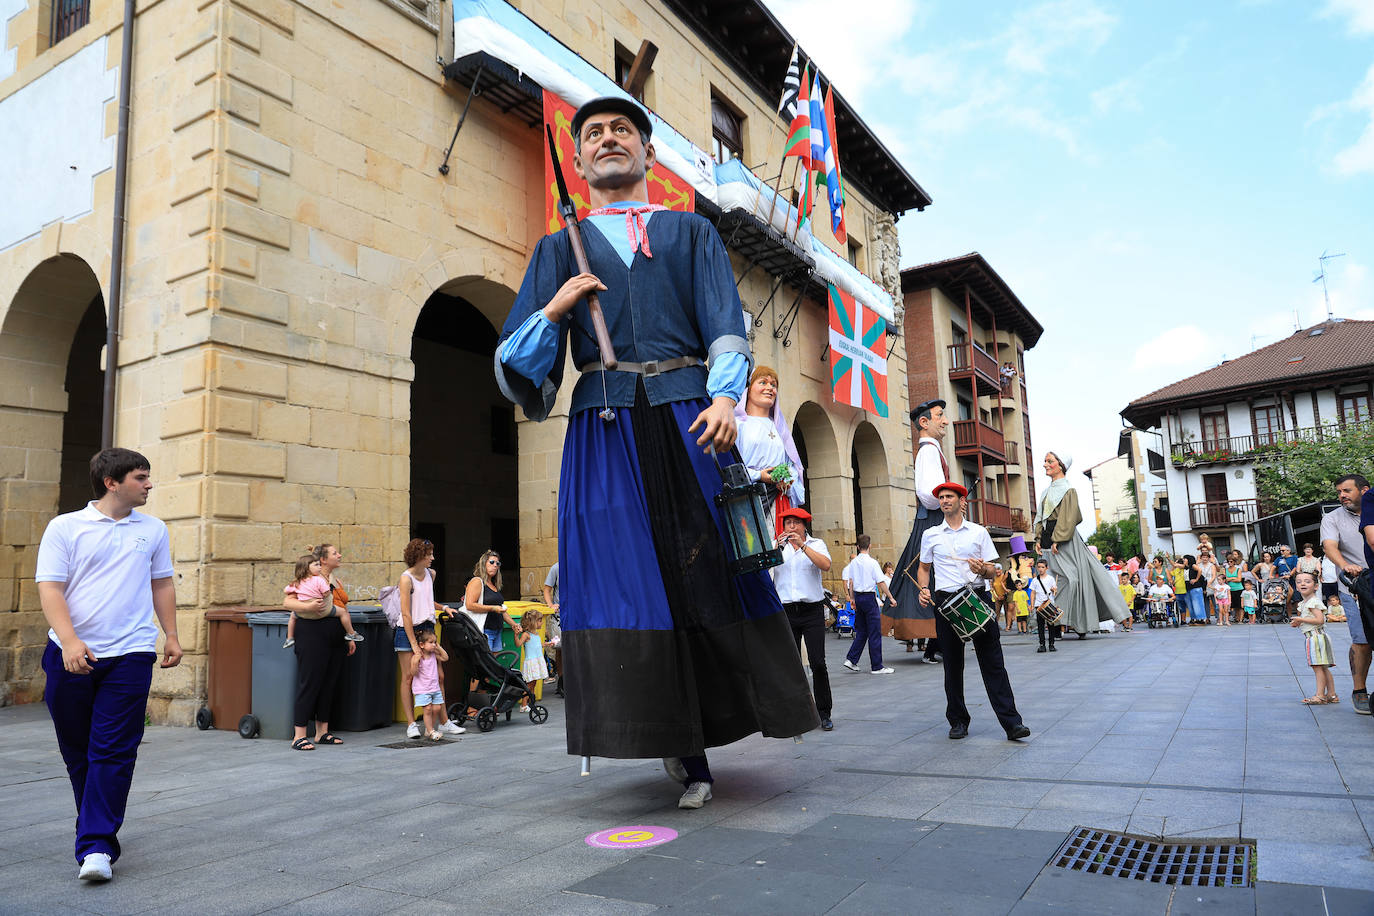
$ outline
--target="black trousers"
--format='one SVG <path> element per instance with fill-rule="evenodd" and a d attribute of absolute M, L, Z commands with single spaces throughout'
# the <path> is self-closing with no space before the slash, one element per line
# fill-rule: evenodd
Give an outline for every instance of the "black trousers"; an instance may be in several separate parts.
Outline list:
<path fill-rule="evenodd" d="M 1011 730 L 1024 724 L 1017 710 L 1000 643 L 1000 628 L 994 618 L 973 637 L 972 642 L 988 698 L 1003 730 Z M 964 644 L 944 616 L 937 612 L 936 617 L 937 636 L 943 657 L 945 691 L 947 702 L 946 717 L 950 725 L 969 724 L 970 717 L 964 698 Z M 937 607 L 952 596 L 953 592 L 937 591 L 933 597 Z M 987 591 L 979 591 L 979 597 L 991 608 L 993 603 Z"/>
<path fill-rule="evenodd" d="M 817 710 L 821 718 L 829 718 L 832 712 L 833 702 L 825 654 L 825 630 L 823 604 L 819 602 L 796 602 L 783 604 L 794 636 L 800 646 L 804 639 L 813 681 L 813 693 Z"/>
<path fill-rule="evenodd" d="M 342 625 L 337 617 L 310 619 L 296 617 L 297 692 L 294 707 L 294 724 L 298 727 L 307 727 L 310 721 L 329 722 L 335 704 L 347 646 Z"/>
<path fill-rule="evenodd" d="M 1054 644 L 1056 637 L 1056 626 L 1052 625 L 1047 625 L 1044 615 L 1037 612 L 1032 612 L 1036 620 L 1038 641 L 1041 646 L 1046 645 L 1046 630 L 1048 630 L 1049 636 L 1048 641 L 1050 646 Z"/>

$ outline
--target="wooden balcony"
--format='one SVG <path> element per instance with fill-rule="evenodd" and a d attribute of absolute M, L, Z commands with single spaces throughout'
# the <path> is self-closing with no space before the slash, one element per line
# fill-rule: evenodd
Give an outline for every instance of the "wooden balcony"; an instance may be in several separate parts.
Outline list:
<path fill-rule="evenodd" d="M 1258 435 L 1248 435 L 1223 438 L 1194 440 L 1172 445 L 1171 459 L 1174 466 L 1191 467 L 1199 465 L 1258 460 L 1269 454 L 1280 452 L 1289 445 L 1300 442 L 1318 442 L 1339 437 L 1353 428 L 1369 427 L 1368 423 L 1279 430 Z"/>
<path fill-rule="evenodd" d="M 977 396 L 991 395 L 996 397 L 1001 391 L 1001 381 L 999 365 L 993 357 L 975 343 L 968 342 L 948 346 L 949 364 L 949 375 L 952 380 L 962 380 L 969 381 Z"/>
<path fill-rule="evenodd" d="M 1018 507 L 1014 507 L 1010 509 L 1010 526 L 1013 530 L 1023 532 L 1029 533 L 1030 527 L 1026 512 L 1025 510 Z"/>
<path fill-rule="evenodd" d="M 1004 440 L 1004 446 L 1005 464 L 1010 465 L 1021 465 L 1019 443 L 1011 440 Z"/>
<path fill-rule="evenodd" d="M 1006 463 L 1005 444 L 1002 431 L 979 420 L 958 420 L 954 422 L 956 457 L 975 457 L 981 452 L 985 463 L 1000 464 Z"/>
<path fill-rule="evenodd" d="M 1259 516 L 1256 498 L 1190 503 L 1190 526 L 1194 529 L 1211 527 L 1216 528 L 1240 528 L 1247 524 L 1255 522 Z"/>
<path fill-rule="evenodd" d="M 1013 514 L 1022 510 L 1014 510 L 1006 504 L 980 498 L 969 501 L 967 505 L 968 519 L 1003 534 L 1016 530 L 1013 526 Z"/>

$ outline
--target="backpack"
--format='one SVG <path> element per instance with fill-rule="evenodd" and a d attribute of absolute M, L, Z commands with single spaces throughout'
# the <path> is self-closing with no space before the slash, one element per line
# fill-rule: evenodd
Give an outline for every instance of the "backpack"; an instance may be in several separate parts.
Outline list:
<path fill-rule="evenodd" d="M 397 585 L 391 585 L 380 588 L 379 597 L 382 609 L 390 626 L 394 628 L 401 625 L 401 604 L 399 591 Z"/>

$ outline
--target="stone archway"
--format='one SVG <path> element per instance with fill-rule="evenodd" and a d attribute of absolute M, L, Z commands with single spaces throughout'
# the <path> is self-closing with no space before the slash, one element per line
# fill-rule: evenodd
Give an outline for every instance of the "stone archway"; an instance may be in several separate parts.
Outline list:
<path fill-rule="evenodd" d="M 0 611 L 18 611 L 0 644 L 0 668 L 8 673 L 0 687 L 0 705 L 37 700 L 43 680 L 39 663 L 46 632 L 31 575 L 38 544 L 46 524 L 61 510 L 80 507 L 60 504 L 64 492 L 68 502 L 89 500 L 88 458 L 99 447 L 101 390 L 100 354 L 104 335 L 104 302 L 100 282 L 85 259 L 61 253 L 42 261 L 28 274 L 4 309 L 0 332 L 0 520 L 0 548 L 13 558 L 0 567 Z"/>
<path fill-rule="evenodd" d="M 809 509 L 813 516 L 813 531 L 830 544 L 852 541 L 853 533 L 844 526 L 849 516 L 839 446 L 831 420 L 822 407 L 811 401 L 806 401 L 798 408 L 793 423 L 793 434 L 806 470 L 805 479 Z"/>
<path fill-rule="evenodd" d="M 874 555 L 885 561 L 895 561 L 903 545 L 897 543 L 892 524 L 887 461 L 887 453 L 879 432 L 873 424 L 862 419 L 855 429 L 851 451 L 851 460 L 853 471 L 854 513 L 856 533 L 867 533 L 872 538 Z"/>
<path fill-rule="evenodd" d="M 503 578 L 516 586 L 507 590 L 507 598 L 520 597 L 520 485 L 518 435 L 514 409 L 498 391 L 491 367 L 499 329 L 515 296 L 513 291 L 480 276 L 451 280 L 429 296 L 415 323 L 410 356 L 414 369 L 410 400 L 410 534 L 435 544 L 436 597 L 445 601 L 458 600 L 478 556 L 489 547 L 500 552 L 503 562 Z"/>

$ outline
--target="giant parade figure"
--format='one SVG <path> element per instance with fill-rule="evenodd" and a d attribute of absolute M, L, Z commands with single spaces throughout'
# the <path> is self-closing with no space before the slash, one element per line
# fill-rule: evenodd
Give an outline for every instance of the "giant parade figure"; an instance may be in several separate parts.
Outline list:
<path fill-rule="evenodd" d="M 714 500 L 722 485 L 716 458 L 731 455 L 736 433 L 734 408 L 744 395 L 751 363 L 742 309 L 728 255 L 714 227 L 701 216 L 648 205 L 647 171 L 655 162 L 648 113 L 629 99 L 610 97 L 586 102 L 573 117 L 574 170 L 588 182 L 593 211 L 579 226 L 577 221 L 539 241 L 497 347 L 495 371 L 500 389 L 534 421 L 549 416 L 569 348 L 579 377 L 573 391 L 561 467 L 557 514 L 568 752 L 585 757 L 662 758 L 669 775 L 685 786 L 679 807 L 698 808 L 712 796 L 706 749 L 756 734 L 793 738 L 820 724 L 787 618 L 766 569 L 732 577 L 721 510 Z"/>

